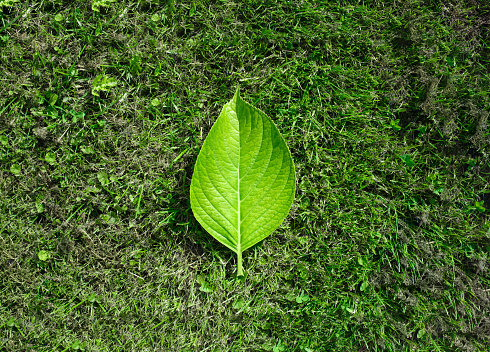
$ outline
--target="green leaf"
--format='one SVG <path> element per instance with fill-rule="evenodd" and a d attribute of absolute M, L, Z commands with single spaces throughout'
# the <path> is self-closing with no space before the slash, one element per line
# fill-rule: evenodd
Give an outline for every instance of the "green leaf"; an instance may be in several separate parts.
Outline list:
<path fill-rule="evenodd" d="M 360 291 L 364 291 L 368 288 L 369 284 L 369 283 L 365 281 L 361 284 L 360 289 Z"/>
<path fill-rule="evenodd" d="M 107 173 L 103 172 L 99 172 L 97 175 L 98 180 L 99 180 L 103 187 L 109 184 L 110 182 Z"/>
<path fill-rule="evenodd" d="M 475 206 L 476 209 L 481 212 L 485 212 L 486 208 L 483 206 L 484 204 L 483 200 L 482 202 L 480 202 L 476 201 Z"/>
<path fill-rule="evenodd" d="M 271 234 L 283 221 L 288 214 L 295 195 L 296 181 L 294 164 L 289 150 L 283 138 L 271 119 L 264 113 L 241 99 L 238 86 L 233 99 L 225 105 L 203 144 L 195 165 L 190 188 L 191 207 L 195 217 L 205 230 L 221 243 L 236 253 L 238 257 L 237 266 L 237 276 L 243 276 L 242 261 L 242 253 Z"/>
<path fill-rule="evenodd" d="M 42 204 L 43 197 L 39 195 L 35 202 L 36 211 L 39 213 L 43 213 L 45 209 L 43 202 Z"/>
<path fill-rule="evenodd" d="M 393 130 L 398 131 L 402 128 L 397 124 L 399 123 L 399 119 L 395 120 L 391 120 L 390 122 L 390 126 L 391 126 Z"/>
<path fill-rule="evenodd" d="M 92 10 L 95 11 L 100 12 L 99 9 L 99 7 L 106 7 L 110 6 L 110 4 L 115 2 L 115 0 L 92 0 Z"/>
<path fill-rule="evenodd" d="M 99 302 L 99 298 L 95 293 L 91 293 L 88 297 L 88 301 L 92 302 L 92 303 L 97 301 L 98 302 Z"/>
<path fill-rule="evenodd" d="M 155 107 L 158 107 L 160 104 L 160 100 L 158 98 L 154 98 L 151 102 L 151 105 Z"/>
<path fill-rule="evenodd" d="M 46 250 L 42 250 L 38 252 L 38 256 L 39 260 L 43 261 L 47 261 L 50 257 L 50 256 L 49 252 L 45 251 Z"/>
<path fill-rule="evenodd" d="M 355 310 L 354 310 L 348 307 L 346 307 L 346 309 L 349 313 L 353 314 L 357 311 Z"/>
<path fill-rule="evenodd" d="M 55 163 L 56 159 L 56 155 L 52 152 L 48 152 L 45 157 L 45 161 L 52 165 L 53 164 Z"/>
<path fill-rule="evenodd" d="M 130 60 L 130 71 L 134 74 L 138 74 L 140 71 L 141 73 L 140 61 L 141 63 L 141 57 L 137 55 L 135 56 L 133 56 Z"/>
<path fill-rule="evenodd" d="M 213 292 L 213 289 L 211 285 L 207 282 L 203 276 L 199 275 L 197 275 L 196 280 L 201 286 L 199 288 L 200 291 L 207 293 Z"/>
<path fill-rule="evenodd" d="M 12 164 L 10 168 L 10 171 L 15 175 L 20 175 L 21 171 L 21 166 L 18 164 Z"/>
<path fill-rule="evenodd" d="M 155 13 L 155 15 L 154 13 L 151 17 L 151 20 L 154 22 L 158 22 L 160 19 L 160 15 L 159 15 Z"/>
<path fill-rule="evenodd" d="M 91 147 L 81 147 L 81 149 L 82 153 L 87 154 L 94 154 L 95 152 L 93 148 Z"/>
<path fill-rule="evenodd" d="M 3 146 L 7 146 L 8 145 L 8 141 L 9 141 L 7 136 L 2 135 L 1 137 L 0 135 L 0 141 Z"/>
<path fill-rule="evenodd" d="M 14 326 L 18 328 L 20 327 L 20 325 L 18 321 L 13 317 L 10 317 L 6 324 L 10 327 L 14 327 Z"/>
<path fill-rule="evenodd" d="M 310 301 L 309 300 L 309 296 L 305 294 L 302 291 L 300 295 L 296 297 L 296 302 L 300 304 L 306 302 Z"/>
<path fill-rule="evenodd" d="M 53 94 L 50 95 L 49 100 L 49 104 L 50 106 L 54 106 L 58 98 L 58 95 L 53 93 Z"/>
<path fill-rule="evenodd" d="M 191 17 L 195 15 L 196 11 L 196 5 L 194 1 L 191 5 L 191 9 L 189 11 L 189 17 Z"/>
<path fill-rule="evenodd" d="M 234 301 L 233 306 L 234 309 L 238 310 L 244 307 L 245 303 L 244 299 L 241 297 L 238 298 L 238 299 Z"/>
<path fill-rule="evenodd" d="M 103 75 L 98 75 L 94 80 L 92 83 L 92 94 L 95 96 L 99 96 L 98 91 L 110 91 L 110 87 L 114 87 L 117 85 L 117 81 L 114 78 Z"/>
<path fill-rule="evenodd" d="M 76 111 L 72 109 L 69 111 L 72 116 L 73 116 L 73 120 L 72 118 L 73 123 L 76 123 L 79 118 L 83 120 L 84 120 L 85 113 L 83 112 L 76 112 Z"/>
<path fill-rule="evenodd" d="M 416 164 L 411 160 L 411 156 L 408 154 L 404 154 L 406 155 L 401 155 L 400 158 L 405 162 L 406 166 L 411 167 L 412 167 Z"/>
<path fill-rule="evenodd" d="M 286 347 L 285 345 L 281 343 L 281 340 L 279 340 L 277 344 L 273 348 L 273 352 L 281 352 L 285 351 Z"/>

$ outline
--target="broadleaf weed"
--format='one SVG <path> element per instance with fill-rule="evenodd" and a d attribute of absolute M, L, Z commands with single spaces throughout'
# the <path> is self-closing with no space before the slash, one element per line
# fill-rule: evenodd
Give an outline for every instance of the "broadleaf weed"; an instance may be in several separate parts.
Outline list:
<path fill-rule="evenodd" d="M 95 11 L 100 12 L 99 7 L 109 7 L 111 3 L 113 3 L 116 1 L 114 0 L 92 0 L 92 10 Z"/>
<path fill-rule="evenodd" d="M 110 88 L 117 86 L 117 82 L 114 78 L 110 77 L 107 77 L 106 75 L 98 75 L 94 80 L 92 84 L 92 94 L 95 96 L 99 96 L 99 91 L 103 91 L 107 92 L 110 91 Z"/>

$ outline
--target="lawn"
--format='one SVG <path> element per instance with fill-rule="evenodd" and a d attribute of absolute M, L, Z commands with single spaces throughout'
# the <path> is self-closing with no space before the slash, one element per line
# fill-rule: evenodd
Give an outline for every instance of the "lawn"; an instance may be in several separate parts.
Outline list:
<path fill-rule="evenodd" d="M 306 351 L 490 351 L 490 4 L 477 0 L 317 1 L 250 0 L 237 1 L 81 0 L 0 1 L 0 62 L 0 352 L 9 351 Z M 201 147 L 223 106 L 232 99 L 238 84 L 241 98 L 270 116 L 289 148 L 296 171 L 296 194 L 287 217 L 271 235 L 243 253 L 244 276 L 237 276 L 237 255 L 206 232 L 194 216 L 190 201 L 191 178 Z"/>

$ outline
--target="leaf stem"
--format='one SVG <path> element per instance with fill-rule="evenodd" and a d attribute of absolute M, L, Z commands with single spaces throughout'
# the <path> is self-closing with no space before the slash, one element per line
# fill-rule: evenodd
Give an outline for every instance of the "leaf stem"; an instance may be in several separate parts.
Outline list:
<path fill-rule="evenodd" d="M 241 250 L 238 254 L 237 269 L 237 276 L 244 276 L 242 265 L 242 253 Z"/>

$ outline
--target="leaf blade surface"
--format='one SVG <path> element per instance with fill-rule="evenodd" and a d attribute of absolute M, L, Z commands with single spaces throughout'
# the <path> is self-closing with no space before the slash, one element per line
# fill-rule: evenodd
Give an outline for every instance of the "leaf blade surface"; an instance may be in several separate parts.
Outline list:
<path fill-rule="evenodd" d="M 283 221 L 288 214 L 294 198 L 296 183 L 294 165 L 290 152 L 283 138 L 271 119 L 264 113 L 241 99 L 238 87 L 233 99 L 223 107 L 220 115 L 212 127 L 202 147 L 196 162 L 190 188 L 191 205 L 194 215 L 203 228 L 215 238 L 238 255 L 237 274 L 242 276 L 242 252 L 269 236 Z"/>

